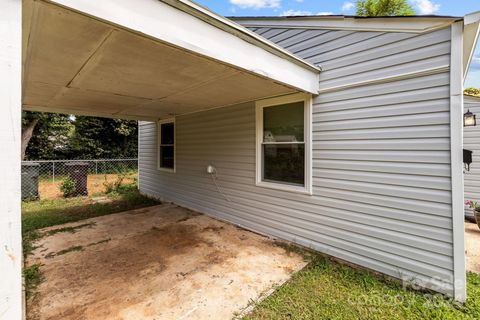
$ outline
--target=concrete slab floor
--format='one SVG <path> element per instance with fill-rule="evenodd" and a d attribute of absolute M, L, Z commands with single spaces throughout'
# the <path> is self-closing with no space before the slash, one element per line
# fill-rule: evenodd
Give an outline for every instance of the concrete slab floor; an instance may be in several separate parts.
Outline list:
<path fill-rule="evenodd" d="M 288 279 L 296 271 L 304 267 L 306 263 L 300 255 L 287 251 L 268 238 L 174 205 L 165 204 L 159 206 L 131 211 L 49 228 L 42 231 L 54 231 L 36 243 L 39 247 L 27 259 L 27 265 L 39 263 L 45 280 L 39 287 L 36 296 L 27 306 L 28 319 L 103 319 L 230 319 L 247 308 L 250 302 Z"/>
<path fill-rule="evenodd" d="M 476 223 L 472 223 L 465 220 L 465 242 L 466 246 L 467 266 L 467 271 L 471 271 L 473 272 L 480 273 L 480 230 Z"/>

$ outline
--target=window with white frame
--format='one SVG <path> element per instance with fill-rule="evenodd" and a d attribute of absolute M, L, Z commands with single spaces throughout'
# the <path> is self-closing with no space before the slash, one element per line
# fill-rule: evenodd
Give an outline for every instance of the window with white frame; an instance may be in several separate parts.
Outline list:
<path fill-rule="evenodd" d="M 257 102 L 257 185 L 279 189 L 311 193 L 311 145 L 310 141 L 311 137 L 310 128 L 311 99 L 309 95 L 301 94 L 294 95 L 264 100 Z"/>
<path fill-rule="evenodd" d="M 161 170 L 175 172 L 175 121 L 171 119 L 169 120 L 162 120 L 158 122 L 158 169 Z"/>

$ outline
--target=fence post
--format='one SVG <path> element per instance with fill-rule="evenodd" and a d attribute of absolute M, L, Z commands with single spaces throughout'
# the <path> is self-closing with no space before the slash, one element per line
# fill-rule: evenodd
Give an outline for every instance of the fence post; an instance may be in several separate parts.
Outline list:
<path fill-rule="evenodd" d="M 53 166 L 52 174 L 53 178 L 53 183 L 55 183 L 55 162 L 54 161 L 52 162 Z"/>
<path fill-rule="evenodd" d="M 95 174 L 98 175 L 98 160 L 95 160 Z"/>

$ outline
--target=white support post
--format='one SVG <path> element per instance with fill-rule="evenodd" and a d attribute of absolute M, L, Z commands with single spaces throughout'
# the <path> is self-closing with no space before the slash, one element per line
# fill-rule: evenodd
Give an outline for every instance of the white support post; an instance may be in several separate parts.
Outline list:
<path fill-rule="evenodd" d="M 0 0 L 0 143 L 2 150 L 2 154 L 0 158 L 0 302 L 0 319 L 18 320 L 22 318 L 22 279 L 21 275 L 22 265 L 21 226 L 21 176 L 20 172 L 21 168 L 21 85 L 22 29 L 22 0 Z"/>
<path fill-rule="evenodd" d="M 466 302 L 466 271 L 464 229 L 464 191 L 463 168 L 463 99 L 463 22 L 458 22 L 452 25 L 451 59 L 450 78 L 450 86 L 451 90 L 450 97 L 450 127 L 451 149 L 451 173 L 452 195 L 452 208 L 453 240 L 454 294 L 455 299 L 462 302 Z"/>

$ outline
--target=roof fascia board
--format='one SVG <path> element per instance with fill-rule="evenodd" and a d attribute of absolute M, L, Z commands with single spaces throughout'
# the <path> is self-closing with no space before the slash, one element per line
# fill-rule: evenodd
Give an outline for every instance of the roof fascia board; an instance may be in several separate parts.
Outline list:
<path fill-rule="evenodd" d="M 480 96 L 474 96 L 466 94 L 464 94 L 464 102 L 480 103 Z"/>
<path fill-rule="evenodd" d="M 287 18 L 232 18 L 233 20 L 250 27 L 278 27 L 322 29 L 339 30 L 366 31 L 396 32 L 423 33 L 447 27 L 460 19 L 451 17 L 443 18 L 422 17 L 414 18 L 396 17 L 382 18 L 376 18 L 372 19 L 364 18 L 360 19 L 352 17 L 334 16 L 336 17 L 316 17 L 317 19 L 311 17 Z"/>
<path fill-rule="evenodd" d="M 318 94 L 320 69 L 290 54 L 287 56 L 284 49 L 279 49 L 266 40 L 255 44 L 251 41 L 246 41 L 232 32 L 226 32 L 220 25 L 226 29 L 230 28 L 221 21 L 215 26 L 189 13 L 176 8 L 163 1 L 139 0 L 104 0 L 100 1 L 78 0 L 43 0 L 113 25 L 119 28 L 127 30 L 176 47 L 229 65 L 264 78 L 269 79 L 301 91 Z M 181 3 L 191 3 L 184 0 Z M 244 29 L 238 25 L 238 30 Z"/>
<path fill-rule="evenodd" d="M 322 71 L 318 67 L 302 59 L 286 50 L 282 47 L 260 36 L 254 32 L 231 20 L 215 13 L 208 9 L 202 6 L 187 0 L 158 0 L 168 4 L 176 8 L 192 15 L 202 20 L 236 36 L 241 38 L 246 41 L 258 46 L 262 47 L 266 50 L 278 55 L 279 54 L 295 63 L 297 63 L 317 71 Z"/>
<path fill-rule="evenodd" d="M 480 97 L 474 96 L 469 96 L 468 94 L 464 94 L 463 97 L 463 101 L 469 103 L 480 103 Z"/>
<path fill-rule="evenodd" d="M 467 75 L 471 61 L 472 61 L 478 39 L 480 32 L 480 23 L 476 23 L 474 24 L 464 25 L 464 48 L 463 52 L 464 74 L 464 78 Z"/>
<path fill-rule="evenodd" d="M 467 25 L 475 23 L 479 23 L 480 21 L 480 11 L 475 11 L 477 12 L 468 13 L 470 14 L 465 15 L 464 20 L 464 25 Z"/>
<path fill-rule="evenodd" d="M 465 80 L 472 60 L 478 40 L 480 33 L 480 11 L 478 11 L 470 14 L 467 14 L 464 18 L 464 47 L 463 52 L 464 74 L 464 78 Z"/>

